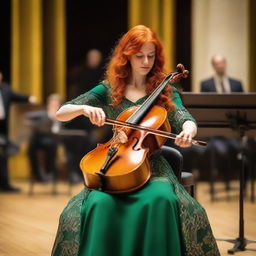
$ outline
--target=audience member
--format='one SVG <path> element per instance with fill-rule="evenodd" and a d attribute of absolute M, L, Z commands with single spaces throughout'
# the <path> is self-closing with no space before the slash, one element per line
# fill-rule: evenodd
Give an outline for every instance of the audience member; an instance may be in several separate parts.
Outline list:
<path fill-rule="evenodd" d="M 88 91 L 94 87 L 95 85 L 99 83 L 102 78 L 103 74 L 102 59 L 102 53 L 97 49 L 92 49 L 87 52 L 86 57 L 83 63 L 79 66 L 72 69 L 70 73 L 69 78 L 68 85 L 69 83 L 69 98 L 76 97 L 81 94 L 84 93 L 85 90 Z"/>
<path fill-rule="evenodd" d="M 214 191 L 213 182 L 217 174 L 221 174 L 226 184 L 226 189 L 229 190 L 230 189 L 230 185 L 229 181 L 234 177 L 234 171 L 237 167 L 237 155 L 239 151 L 239 144 L 237 140 L 232 138 L 227 138 L 223 136 L 217 136 L 210 138 L 207 149 L 204 155 L 204 159 L 208 159 L 207 162 L 210 169 L 211 189 L 212 199 L 214 199 Z M 241 82 L 232 78 L 227 75 L 227 62 L 225 57 L 219 54 L 212 57 L 211 63 L 214 70 L 214 74 L 212 78 L 205 80 L 201 82 L 201 92 L 225 93 L 244 92 L 243 87 Z"/>
<path fill-rule="evenodd" d="M 26 118 L 30 121 L 29 123 L 32 129 L 31 136 L 29 142 L 28 153 L 31 170 L 32 177 L 37 181 L 41 182 L 48 181 L 51 177 L 56 175 L 56 155 L 57 151 L 58 139 L 56 135 L 59 132 L 61 124 L 60 122 L 56 120 L 55 115 L 61 104 L 61 97 L 57 94 L 51 94 L 47 99 L 47 105 L 46 110 L 41 111 L 37 111 L 31 112 L 26 114 Z M 40 159 L 40 152 L 41 154 L 41 162 Z"/>
<path fill-rule="evenodd" d="M 15 102 L 23 102 L 36 103 L 36 96 L 28 96 L 16 93 L 12 90 L 8 83 L 3 81 L 3 74 L 0 69 L 0 136 L 2 142 L 0 146 L 1 150 L 0 151 L 0 191 L 9 192 L 19 192 L 20 189 L 10 185 L 8 173 L 8 147 L 9 143 L 8 130 L 8 123 L 11 103 Z"/>
<path fill-rule="evenodd" d="M 215 72 L 214 76 L 212 78 L 205 80 L 201 82 L 201 92 L 213 92 L 222 93 L 239 92 L 243 92 L 243 88 L 241 82 L 232 78 L 228 77 L 226 72 L 227 68 L 227 62 L 224 56 L 220 55 L 216 55 L 212 57 L 212 65 Z"/>

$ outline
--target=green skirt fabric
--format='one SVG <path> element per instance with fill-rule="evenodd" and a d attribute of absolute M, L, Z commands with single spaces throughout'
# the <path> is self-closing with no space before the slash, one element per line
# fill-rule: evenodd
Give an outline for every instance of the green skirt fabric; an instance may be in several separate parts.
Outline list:
<path fill-rule="evenodd" d="M 153 181 L 148 182 L 141 190 L 131 193 L 119 195 L 113 195 L 95 190 L 89 193 L 81 206 L 81 214 L 83 217 L 81 223 L 80 238 L 78 254 L 80 256 L 140 256 L 170 255 L 179 256 L 184 255 L 181 236 L 179 218 L 179 206 L 178 199 L 168 181 Z M 61 245 L 56 247 L 54 255 L 73 255 L 72 248 L 64 253 Z"/>
<path fill-rule="evenodd" d="M 140 189 L 132 193 L 114 195 L 95 190 L 89 192 L 86 188 L 72 198 L 60 216 L 60 223 L 52 252 L 52 256 L 167 256 L 220 256 L 215 240 L 213 236 L 207 216 L 203 208 L 195 199 L 190 196 L 178 181 L 167 161 L 160 155 L 156 154 L 151 160 L 151 165 L 153 172 L 150 181 Z"/>
<path fill-rule="evenodd" d="M 81 211 L 83 218 L 81 226 L 81 238 L 78 256 L 84 256 L 106 255 L 117 256 L 128 256 L 139 255 L 143 256 L 164 255 L 173 255 L 178 256 L 182 255 L 178 200 L 171 187 L 168 182 L 156 181 L 151 181 L 138 192 L 121 195 L 112 195 L 97 191 L 90 192 L 86 201 L 82 206 Z"/>

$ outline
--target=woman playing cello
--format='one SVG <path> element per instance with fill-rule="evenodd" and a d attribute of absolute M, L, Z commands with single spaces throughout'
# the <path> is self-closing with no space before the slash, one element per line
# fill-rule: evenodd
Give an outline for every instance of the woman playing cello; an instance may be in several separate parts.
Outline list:
<path fill-rule="evenodd" d="M 97 190 L 92 190 L 85 188 L 77 195 L 72 198 L 60 216 L 60 223 L 52 253 L 53 256 L 156 256 L 181 256 L 220 255 L 205 212 L 201 205 L 186 192 L 175 176 L 170 166 L 158 150 L 151 154 L 149 159 L 151 172 L 150 180 L 139 189 L 130 193 L 112 194 Z M 154 32 L 141 24 L 131 29 L 121 38 L 114 51 L 107 68 L 105 80 L 91 90 L 68 102 L 59 109 L 56 115 L 60 121 L 68 121 L 80 115 L 84 115 L 89 118 L 92 123 L 99 126 L 104 125 L 106 117 L 116 119 L 120 113 L 133 106 L 141 105 L 149 96 L 164 78 L 163 70 L 164 62 L 162 45 Z M 197 129 L 195 121 L 183 106 L 177 90 L 173 87 L 168 85 L 163 90 L 157 99 L 156 104 L 165 108 L 168 113 L 168 118 L 172 127 L 178 134 L 175 140 L 176 144 L 182 147 L 192 146 L 192 138 L 196 135 Z M 115 132 L 115 142 L 126 143 L 128 136 L 121 130 Z"/>

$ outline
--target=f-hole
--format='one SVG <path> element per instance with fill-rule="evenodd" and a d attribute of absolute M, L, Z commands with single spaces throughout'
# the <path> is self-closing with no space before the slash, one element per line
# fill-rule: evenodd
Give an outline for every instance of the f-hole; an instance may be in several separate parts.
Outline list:
<path fill-rule="evenodd" d="M 136 137 L 131 138 L 136 141 L 133 147 L 133 150 L 138 151 L 142 149 L 140 147 L 136 148 L 139 141 L 140 140 Z"/>

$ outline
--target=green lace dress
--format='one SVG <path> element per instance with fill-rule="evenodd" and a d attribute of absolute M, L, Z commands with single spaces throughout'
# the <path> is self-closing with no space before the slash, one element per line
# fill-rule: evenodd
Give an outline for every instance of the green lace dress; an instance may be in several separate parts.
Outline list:
<path fill-rule="evenodd" d="M 187 193 L 174 174 L 169 164 L 160 153 L 156 152 L 150 159 L 152 175 L 149 182 L 137 191 L 125 194 L 114 195 L 95 190 L 89 191 L 85 188 L 70 200 L 60 217 L 59 227 L 52 252 L 52 256 L 180 256 L 220 256 L 219 252 L 205 211 L 199 203 Z M 84 104 L 103 108 L 107 116 L 114 119 L 123 111 L 130 107 L 142 104 L 148 96 L 146 96 L 133 103 L 125 97 L 117 108 L 110 106 L 110 88 L 102 83 L 90 91 L 66 103 L 69 104 Z M 176 105 L 176 109 L 168 115 L 173 128 L 178 134 L 181 130 L 182 124 L 187 120 L 194 120 L 182 104 L 178 91 L 173 88 L 173 100 Z"/>

